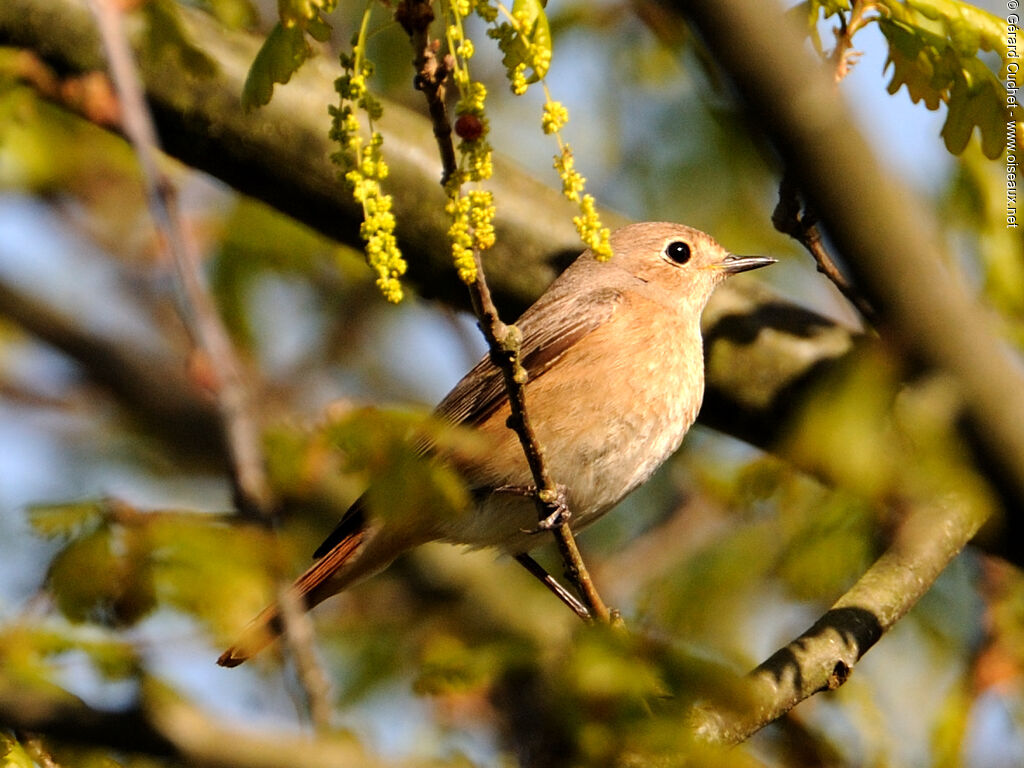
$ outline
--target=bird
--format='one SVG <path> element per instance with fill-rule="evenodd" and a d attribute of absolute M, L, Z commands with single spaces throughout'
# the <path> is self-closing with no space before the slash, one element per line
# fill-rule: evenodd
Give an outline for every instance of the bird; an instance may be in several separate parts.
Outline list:
<path fill-rule="evenodd" d="M 702 231 L 676 223 L 648 222 L 625 226 L 611 234 L 612 259 L 602 262 L 591 249 L 583 252 L 514 323 L 521 333 L 520 362 L 527 372 L 526 407 L 552 477 L 562 489 L 574 532 L 594 522 L 645 481 L 676 451 L 698 414 L 704 394 L 704 367 L 700 317 L 716 286 L 729 276 L 775 263 L 774 257 L 733 255 Z M 313 565 L 294 582 L 292 593 L 306 609 L 380 571 L 407 550 L 432 540 L 496 549 L 517 557 L 538 546 L 537 509 L 529 492 L 533 479 L 517 435 L 507 426 L 510 409 L 501 369 L 486 355 L 455 386 L 434 411 L 445 422 L 471 428 L 487 442 L 487 450 L 457 464 L 474 498 L 470 512 L 458 515 L 402 515 L 398 510 L 374 520 L 361 496 L 316 551 Z M 250 622 L 234 645 L 220 656 L 217 663 L 228 668 L 241 664 L 274 640 L 281 631 L 279 608 L 271 604 Z"/>

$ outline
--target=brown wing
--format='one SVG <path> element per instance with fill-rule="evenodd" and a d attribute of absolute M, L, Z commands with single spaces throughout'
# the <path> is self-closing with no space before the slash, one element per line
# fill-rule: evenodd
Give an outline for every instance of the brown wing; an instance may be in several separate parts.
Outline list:
<path fill-rule="evenodd" d="M 530 381 L 536 380 L 552 367 L 565 352 L 598 327 L 608 320 L 621 298 L 620 292 L 609 287 L 595 291 L 583 298 L 571 295 L 531 307 L 516 323 L 523 336 L 520 357 Z M 435 414 L 455 424 L 479 425 L 496 411 L 507 399 L 501 370 L 486 355 L 453 389 L 438 406 Z"/>
<path fill-rule="evenodd" d="M 549 370 L 567 350 L 609 319 L 621 299 L 621 293 L 605 287 L 582 297 L 567 291 L 564 295 L 551 297 L 540 308 L 533 306 L 516 322 L 523 335 L 521 358 L 530 380 L 535 380 Z M 437 415 L 454 423 L 479 424 L 503 404 L 507 398 L 501 372 L 486 356 L 456 386 L 435 410 Z M 362 497 L 350 507 L 336 527 L 315 552 L 316 561 L 295 583 L 292 588 L 304 602 L 318 586 L 326 581 L 358 552 L 365 536 L 366 514 Z M 265 609 L 250 623 L 237 643 L 222 654 L 217 663 L 223 666 L 235 666 L 242 663 L 272 641 L 281 631 L 278 605 L 274 604 Z M 431 446 L 423 445 L 421 450 L 428 451 Z"/>
<path fill-rule="evenodd" d="M 597 289 L 584 298 L 570 294 L 528 309 L 516 323 L 523 335 L 521 359 L 531 381 L 544 374 L 571 347 L 606 321 L 614 311 L 622 296 L 616 289 Z M 435 409 L 436 415 L 455 424 L 480 424 L 507 400 L 502 372 L 485 356 L 453 389 Z M 361 497 L 350 508 L 314 553 L 317 558 L 325 556 L 337 545 L 361 530 L 365 522 L 364 502 Z M 418 448 L 425 453 L 432 447 L 425 440 Z"/>

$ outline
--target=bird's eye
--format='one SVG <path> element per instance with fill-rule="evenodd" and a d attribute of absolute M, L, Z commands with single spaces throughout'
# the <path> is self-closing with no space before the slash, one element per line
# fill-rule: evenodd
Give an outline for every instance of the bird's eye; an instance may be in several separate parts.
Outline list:
<path fill-rule="evenodd" d="M 691 251 L 690 247 L 686 242 L 680 241 L 674 241 L 665 248 L 665 254 L 669 259 L 678 264 L 683 264 L 687 263 L 691 256 Z"/>

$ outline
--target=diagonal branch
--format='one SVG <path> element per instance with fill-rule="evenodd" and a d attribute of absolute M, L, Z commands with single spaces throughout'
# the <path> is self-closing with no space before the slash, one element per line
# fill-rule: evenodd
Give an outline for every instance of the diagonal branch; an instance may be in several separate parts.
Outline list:
<path fill-rule="evenodd" d="M 819 230 L 817 218 L 812 211 L 801 207 L 799 192 L 789 175 L 784 175 L 779 186 L 779 199 L 772 215 L 772 222 L 777 230 L 790 236 L 802 244 L 815 260 L 818 272 L 830 280 L 840 292 L 861 314 L 866 320 L 873 324 L 877 323 L 877 314 L 872 306 L 855 288 L 841 271 L 825 247 Z"/>
<path fill-rule="evenodd" d="M 242 514 L 256 519 L 271 520 L 274 505 L 264 472 L 258 425 L 254 416 L 252 398 L 227 332 L 219 318 L 200 267 L 200 258 L 194 242 L 185 231 L 174 185 L 160 167 L 156 132 L 143 98 L 143 91 L 121 23 L 121 13 L 112 0 L 91 0 L 109 62 L 110 71 L 122 108 L 122 127 L 133 146 L 142 171 L 149 205 L 163 248 L 175 267 L 180 291 L 178 308 L 194 344 L 205 356 L 215 371 L 214 395 L 225 431 L 237 503 Z"/>
<path fill-rule="evenodd" d="M 975 450 L 978 469 L 1001 493 L 1008 509 L 1019 509 L 1024 498 L 1024 421 L 1024 373 L 994 329 L 987 314 L 967 292 L 968 281 L 948 254 L 933 217 L 909 190 L 882 167 L 869 144 L 855 128 L 856 120 L 835 92 L 833 80 L 805 50 L 801 36 L 786 20 L 779 4 L 760 5 L 754 13 L 748 4 L 734 0 L 678 0 L 670 3 L 692 20 L 779 152 L 787 168 L 826 227 L 856 283 L 879 315 L 879 333 L 910 361 L 944 373 L 954 383 Z"/>
<path fill-rule="evenodd" d="M 0 678 L 0 721 L 6 726 L 47 735 L 74 743 L 95 745 L 162 758 L 173 758 L 184 764 L 201 768 L 275 768 L 286 765 L 290 768 L 380 768 L 397 763 L 386 763 L 370 755 L 349 740 L 324 737 L 314 739 L 286 732 L 268 732 L 226 728 L 213 722 L 208 715 L 167 695 L 148 696 L 145 701 L 123 711 L 108 711 L 95 709 L 68 695 L 38 690 Z M 405 768 L 411 768 L 417 763 L 405 762 Z"/>
<path fill-rule="evenodd" d="M 265 108 L 246 113 L 238 103 L 246 70 L 260 44 L 254 37 L 222 28 L 206 15 L 181 6 L 179 13 L 191 39 L 221 65 L 216 75 L 197 78 L 175 56 L 160 60 L 159 67 L 143 60 L 142 73 L 164 146 L 170 154 L 334 238 L 359 246 L 359 215 L 328 157 L 334 149 L 324 129 L 323 104 L 330 100 L 337 71 L 324 59 L 311 59 Z M 708 367 L 707 392 L 700 416 L 701 423 L 769 449 L 796 400 L 794 390 L 850 349 L 854 336 L 847 328 L 778 296 L 754 281 L 720 285 L 704 314 Z M 487 254 L 488 282 L 497 305 L 506 313 L 524 310 L 578 251 L 579 238 L 571 221 L 573 209 L 561 194 L 495 155 L 496 244 Z M 459 306 L 466 306 L 466 291 L 460 291 L 444 235 L 451 223 L 443 208 L 445 195 L 438 184 L 437 149 L 428 120 L 390 101 L 377 125 L 390 149 L 389 163 L 399 240 L 409 263 L 410 277 L 421 292 Z M 83 0 L 5 0 L 0 3 L 0 41 L 28 47 L 63 71 L 82 72 L 100 65 L 98 46 Z M 629 221 L 609 210 L 600 210 L 601 218 L 619 227 Z"/>
<path fill-rule="evenodd" d="M 91 0 L 121 107 L 123 129 L 135 151 L 143 175 L 149 206 L 164 249 L 175 266 L 179 292 L 178 310 L 197 350 L 205 357 L 214 374 L 214 395 L 228 450 L 230 475 L 239 513 L 269 526 L 276 523 L 278 508 L 266 476 L 262 440 L 253 397 L 228 332 L 220 318 L 201 269 L 201 260 L 194 241 L 188 235 L 180 212 L 176 188 L 160 166 L 159 148 L 153 121 L 143 97 L 143 90 L 122 25 L 121 12 L 113 0 Z M 314 724 L 320 731 L 330 728 L 330 710 L 326 679 L 315 658 L 308 618 L 294 599 L 289 601 L 289 584 L 280 576 L 279 583 L 285 639 L 293 653 Z"/>
<path fill-rule="evenodd" d="M 823 243 L 818 224 L 818 217 L 807 206 L 802 209 L 799 190 L 791 174 L 787 172 L 783 174 L 779 187 L 779 200 L 772 216 L 772 222 L 777 230 L 792 237 L 802 244 L 815 260 L 818 271 L 833 283 L 840 292 L 860 313 L 864 319 L 874 325 L 878 322 L 877 314 L 871 304 L 852 284 L 838 267 Z M 852 37 L 869 22 L 869 13 L 878 10 L 873 3 L 862 0 L 855 0 L 848 19 L 842 11 L 839 15 L 840 27 L 834 30 L 837 43 L 828 58 L 834 68 L 834 81 L 837 86 L 848 75 L 860 54 L 852 48 Z"/>
<path fill-rule="evenodd" d="M 474 248 L 475 278 L 468 286 L 472 308 L 489 348 L 491 361 L 501 369 L 510 407 L 509 428 L 514 430 L 521 444 L 534 481 L 534 498 L 541 526 L 551 529 L 564 563 L 565 572 L 585 602 L 589 616 L 605 622 L 611 619 L 611 613 L 598 593 L 576 543 L 568 520 L 571 513 L 544 460 L 544 452 L 532 424 L 526 405 L 525 372 L 519 361 L 521 339 L 517 329 L 502 322 L 487 283 L 479 250 Z M 396 16 L 408 34 L 415 53 L 416 87 L 424 93 L 442 161 L 442 187 L 458 172 L 449 118 L 445 103 L 445 81 L 451 68 L 446 60 L 438 65 L 436 54 L 440 46 L 429 38 L 429 26 L 434 17 L 430 2 L 423 0 L 404 0 L 396 10 Z"/>
<path fill-rule="evenodd" d="M 754 669 L 741 686 L 742 710 L 726 704 L 714 704 L 694 710 L 691 723 L 701 737 L 714 742 L 735 744 L 743 741 L 814 694 L 840 687 L 849 677 L 858 661 L 905 615 L 930 588 L 945 568 L 964 548 L 986 519 L 977 506 L 952 504 L 915 509 L 902 521 L 889 548 L 813 626 Z"/>

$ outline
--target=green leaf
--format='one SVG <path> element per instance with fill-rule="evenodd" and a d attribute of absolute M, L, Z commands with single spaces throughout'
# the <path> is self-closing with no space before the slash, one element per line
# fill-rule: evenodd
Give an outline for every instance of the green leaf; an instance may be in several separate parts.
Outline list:
<path fill-rule="evenodd" d="M 922 30 L 912 28 L 900 22 L 880 19 L 878 25 L 889 43 L 889 56 L 886 66 L 893 65 L 893 75 L 887 91 L 891 94 L 897 93 L 901 86 L 906 86 L 911 99 L 915 103 L 923 101 L 929 110 L 936 110 L 945 99 L 953 76 L 955 62 L 941 53 L 945 43 L 938 36 L 925 36 Z"/>
<path fill-rule="evenodd" d="M 66 668 L 61 663 L 69 652 L 78 651 L 84 654 L 104 680 L 124 680 L 136 676 L 141 668 L 138 655 L 131 643 L 105 635 L 90 626 L 80 631 L 76 628 L 59 625 L 54 629 L 55 622 L 49 621 L 43 626 L 33 625 L 22 621 L 9 624 L 0 631 L 0 657 L 3 661 L 3 673 L 7 681 L 26 686 L 43 686 L 56 695 L 65 695 L 64 691 L 50 681 L 60 678 Z"/>
<path fill-rule="evenodd" d="M 337 0 L 278 0 L 278 12 L 281 22 L 288 26 L 296 25 L 304 28 L 309 23 L 313 21 L 324 23 L 320 14 L 332 12 L 337 4 Z"/>
<path fill-rule="evenodd" d="M 536 82 L 546 75 L 550 62 L 552 53 L 552 42 L 549 24 L 541 0 L 515 0 L 512 7 L 512 14 L 517 20 L 520 28 L 507 37 L 499 38 L 499 45 L 504 53 L 503 64 L 510 73 L 522 64 L 533 72 L 527 79 L 528 83 Z"/>
<path fill-rule="evenodd" d="M 413 518 L 419 515 L 457 515 L 467 510 L 470 498 L 463 479 L 449 462 L 422 455 L 420 447 L 428 444 L 458 463 L 460 458 L 478 454 L 483 448 L 478 437 L 468 432 L 415 413 L 372 408 L 353 410 L 333 421 L 325 431 L 325 436 L 336 450 L 341 450 L 347 471 L 363 474 L 370 482 L 366 495 L 371 512 L 382 516 L 399 514 Z"/>
<path fill-rule="evenodd" d="M 190 41 L 181 21 L 178 9 L 174 3 L 167 0 L 152 0 L 143 5 L 142 12 L 146 21 L 145 42 L 143 49 L 150 65 L 158 68 L 163 57 L 173 57 L 180 61 L 184 68 L 195 77 L 205 78 L 213 76 L 217 71 L 217 65 L 205 52 Z"/>
<path fill-rule="evenodd" d="M 171 605 L 203 623 L 219 641 L 228 641 L 264 604 L 272 589 L 269 563 L 280 554 L 271 533 L 257 527 L 215 524 L 204 516 L 195 514 L 158 514 L 146 525 L 153 584 L 162 603 Z"/>
<path fill-rule="evenodd" d="M 948 151 L 955 155 L 961 154 L 966 147 L 975 126 L 980 130 L 982 151 L 990 159 L 996 159 L 1002 155 L 1006 142 L 1006 117 L 1002 103 L 1003 89 L 991 73 L 975 60 L 955 81 L 950 95 L 947 119 L 942 130 L 942 136 Z"/>
<path fill-rule="evenodd" d="M 103 522 L 107 509 L 106 503 L 99 501 L 84 501 L 44 505 L 36 505 L 29 508 L 27 514 L 29 523 L 37 534 L 45 538 L 71 538 L 82 534 L 85 530 L 96 526 Z"/>
<path fill-rule="evenodd" d="M 908 0 L 906 6 L 929 20 L 940 22 L 944 30 L 944 37 L 949 40 L 961 56 L 973 56 L 980 50 L 1005 52 L 1005 31 L 1003 22 L 995 16 L 977 7 L 954 0 Z"/>
<path fill-rule="evenodd" d="M 272 96 L 275 83 L 285 84 L 311 54 L 310 46 L 305 39 L 302 28 L 298 26 L 287 26 L 278 22 L 262 45 L 251 66 L 244 85 L 241 100 L 243 108 L 247 111 L 269 103 Z"/>
<path fill-rule="evenodd" d="M 91 620 L 115 626 L 134 624 L 154 608 L 156 601 L 144 540 L 139 529 L 105 526 L 72 542 L 54 558 L 49 568 L 48 581 L 58 607 L 68 619 L 78 622 Z"/>
<path fill-rule="evenodd" d="M 904 84 L 913 102 L 923 101 L 929 109 L 937 110 L 941 102 L 946 102 L 949 110 L 941 133 L 947 150 L 954 154 L 963 153 L 976 126 L 980 131 L 983 154 L 993 159 L 1001 155 L 1005 147 L 1005 127 L 1009 116 L 1005 102 L 1005 91 L 994 72 L 977 57 L 979 51 L 994 51 L 1005 56 L 1004 28 L 1000 20 L 990 14 L 955 0 L 909 0 L 905 3 L 886 2 L 887 18 L 879 18 L 878 25 L 891 46 L 886 67 L 892 65 L 893 75 L 887 90 L 894 95 Z"/>
<path fill-rule="evenodd" d="M 504 659 L 509 650 L 500 643 L 468 646 L 457 637 L 442 632 L 428 638 L 422 651 L 419 674 L 413 685 L 414 691 L 422 695 L 443 695 L 457 692 L 462 693 L 482 690 L 501 673 Z"/>
<path fill-rule="evenodd" d="M 25 750 L 23 746 L 12 736 L 4 732 L 0 732 L 0 764 L 5 768 L 35 768 L 35 763 Z"/>
<path fill-rule="evenodd" d="M 331 27 L 320 16 L 313 16 L 306 24 L 305 29 L 314 39 L 320 42 L 326 42 L 330 39 Z"/>
<path fill-rule="evenodd" d="M 259 20 L 258 11 L 250 0 L 207 0 L 204 4 L 219 21 L 231 29 L 247 29 L 253 27 Z"/>

